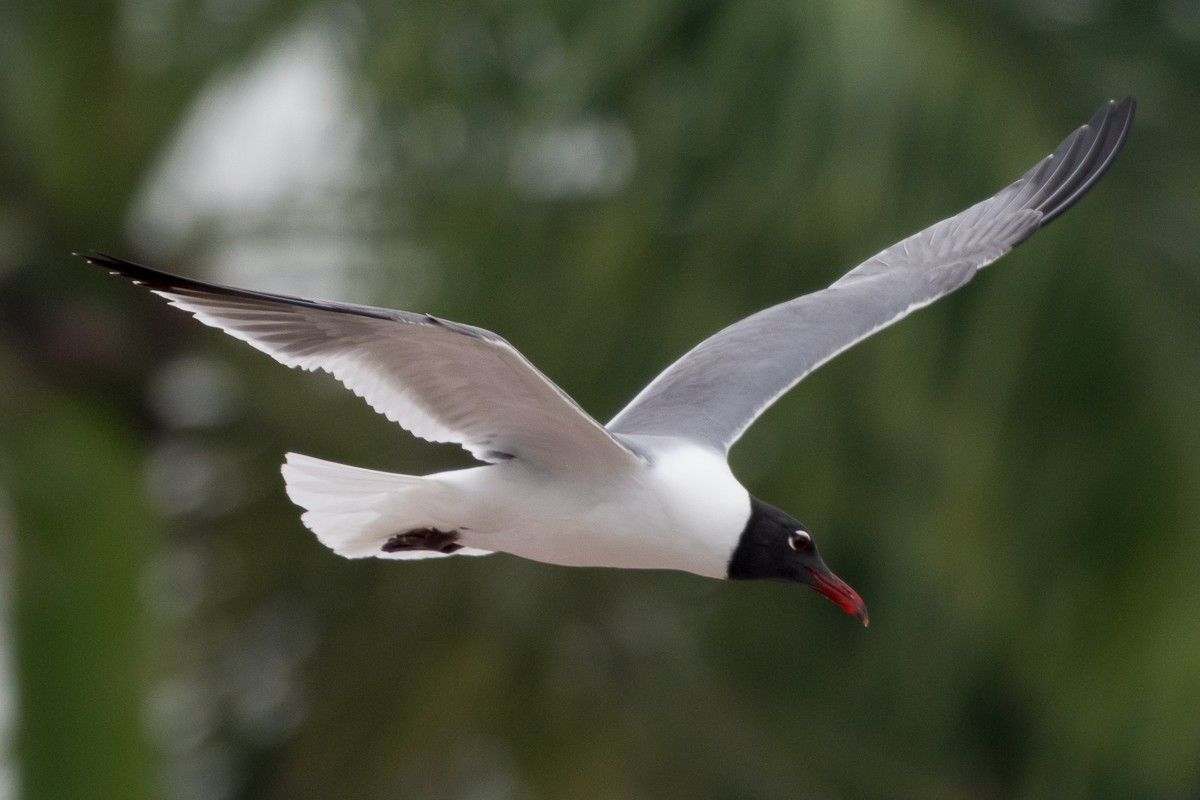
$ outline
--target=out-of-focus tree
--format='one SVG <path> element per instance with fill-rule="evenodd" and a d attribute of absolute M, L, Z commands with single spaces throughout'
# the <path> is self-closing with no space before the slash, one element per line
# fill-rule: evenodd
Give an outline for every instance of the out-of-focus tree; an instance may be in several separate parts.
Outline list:
<path fill-rule="evenodd" d="M 761 2 L 146 3 L 91 4 L 65 1 L 0 7 L 0 482 L 11 520 L 18 771 L 24 797 L 325 797 L 1190 797 L 1200 788 L 1200 597 L 1191 580 L 1200 557 L 1200 355 L 1198 326 L 1200 161 L 1187 111 L 1196 107 L 1199 16 L 1186 3 L 1163 0 L 1153 12 L 1097 2 Z M 285 450 L 417 474 L 467 463 L 463 454 L 413 441 L 324 377 L 296 374 L 65 256 L 93 246 L 215 280 L 425 311 L 498 330 L 602 420 L 667 363 L 711 331 L 761 307 L 825 285 L 865 256 L 1005 185 L 1109 97 L 1133 93 L 1142 101 L 1129 147 L 1090 198 L 969 287 L 824 367 L 760 421 L 732 454 L 747 487 L 819 529 L 828 560 L 868 598 L 874 623 L 868 632 L 794 588 L 722 585 L 683 575 L 559 569 L 499 556 L 407 565 L 338 560 L 304 532 L 277 476 Z"/>

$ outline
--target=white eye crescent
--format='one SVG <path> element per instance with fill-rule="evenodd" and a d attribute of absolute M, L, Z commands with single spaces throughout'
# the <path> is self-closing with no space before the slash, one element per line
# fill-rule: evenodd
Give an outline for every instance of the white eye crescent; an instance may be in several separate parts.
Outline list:
<path fill-rule="evenodd" d="M 803 552 L 809 549 L 812 543 L 811 536 L 805 531 L 796 531 L 790 534 L 788 541 L 789 545 L 794 551 Z"/>

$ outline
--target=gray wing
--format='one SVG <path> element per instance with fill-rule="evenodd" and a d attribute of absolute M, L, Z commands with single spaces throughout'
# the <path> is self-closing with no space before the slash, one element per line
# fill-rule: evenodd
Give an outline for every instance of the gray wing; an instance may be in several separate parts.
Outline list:
<path fill-rule="evenodd" d="M 545 470 L 618 469 L 639 460 L 502 338 L 486 330 L 412 313 L 356 305 L 316 301 L 236 289 L 183 278 L 107 256 L 88 253 L 86 260 L 139 283 L 201 320 L 261 350 L 287 366 L 329 372 L 380 413 L 420 437 L 431 441 L 459 443 L 482 461 L 494 462 L 518 459 Z"/>
<path fill-rule="evenodd" d="M 1135 110 L 1133 97 L 1118 103 L 1110 101 L 1020 179 L 993 196 L 890 247 L 854 269 L 826 289 L 771 307 L 733 324 L 699 344 L 664 371 L 606 426 L 615 433 L 680 437 L 726 451 L 767 407 L 813 370 L 861 340 L 967 283 L 979 269 L 993 262 L 1073 205 L 1105 172 L 1124 142 Z"/>

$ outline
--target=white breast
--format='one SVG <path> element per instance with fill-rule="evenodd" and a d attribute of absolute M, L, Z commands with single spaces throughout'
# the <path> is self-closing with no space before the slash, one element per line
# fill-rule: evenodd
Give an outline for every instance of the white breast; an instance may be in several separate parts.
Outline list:
<path fill-rule="evenodd" d="M 648 462 L 604 481 L 575 481 L 568 475 L 552 479 L 534 475 L 513 463 L 443 474 L 437 477 L 455 486 L 460 503 L 457 513 L 464 545 L 488 550 L 506 552 L 534 560 L 563 565 L 674 569 L 724 579 L 729 558 L 750 515 L 749 493 L 734 478 L 722 456 L 706 448 L 672 443 L 667 449 L 640 442 L 650 457 Z"/>

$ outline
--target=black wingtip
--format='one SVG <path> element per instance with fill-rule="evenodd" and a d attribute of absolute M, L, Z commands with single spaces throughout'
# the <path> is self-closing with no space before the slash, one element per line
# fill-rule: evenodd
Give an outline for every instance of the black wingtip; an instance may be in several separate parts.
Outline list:
<path fill-rule="evenodd" d="M 115 260 L 111 257 L 97 251 L 86 250 L 84 251 L 75 251 L 71 253 L 72 256 L 84 259 L 86 262 L 99 266 L 105 266 L 110 262 Z"/>
<path fill-rule="evenodd" d="M 1111 99 L 1097 110 L 1087 124 L 1077 130 L 1061 144 L 1052 157 L 1062 160 L 1054 169 L 1067 171 L 1065 178 L 1053 180 L 1051 188 L 1038 204 L 1044 215 L 1040 227 L 1044 227 L 1077 202 L 1104 175 L 1123 147 L 1131 128 L 1137 100 L 1131 95 L 1118 102 Z"/>
<path fill-rule="evenodd" d="M 95 251 L 80 251 L 72 254 L 113 274 L 121 276 L 151 291 L 164 295 L 196 298 L 217 296 L 251 302 L 281 304 L 388 320 L 415 322 L 422 317 L 404 312 L 353 304 L 322 301 L 236 288 L 180 276 Z M 500 337 L 485 331 L 430 317 L 424 324 L 436 324 L 451 328 L 457 332 L 502 341 Z"/>
<path fill-rule="evenodd" d="M 72 255 L 83 259 L 89 263 L 107 270 L 115 274 L 125 274 L 147 270 L 150 268 L 130 262 L 96 251 L 75 251 Z"/>
<path fill-rule="evenodd" d="M 79 251 L 72 254 L 113 274 L 122 276 L 137 284 L 153 289 L 192 288 L 214 290 L 219 290 L 223 288 L 168 273 L 140 264 L 95 251 Z"/>

